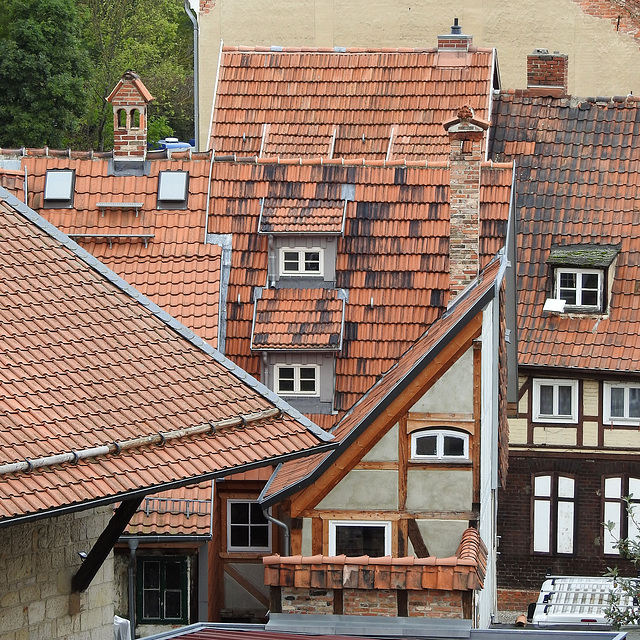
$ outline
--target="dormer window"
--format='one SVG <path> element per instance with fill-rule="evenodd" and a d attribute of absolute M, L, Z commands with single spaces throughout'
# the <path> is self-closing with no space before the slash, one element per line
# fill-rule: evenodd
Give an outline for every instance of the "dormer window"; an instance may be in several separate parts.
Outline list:
<path fill-rule="evenodd" d="M 70 169 L 58 170 L 46 170 L 44 194 L 44 208 L 71 208 L 73 204 L 75 176 L 75 171 Z"/>
<path fill-rule="evenodd" d="M 303 365 L 293 364 L 291 365 L 278 365 L 275 367 L 276 377 L 276 391 L 279 395 L 288 396 L 319 396 L 319 390 L 318 377 L 320 368 L 316 365 Z"/>
<path fill-rule="evenodd" d="M 566 301 L 567 307 L 580 307 L 585 310 L 602 311 L 602 290 L 603 274 L 602 270 L 561 268 L 556 270 L 556 279 L 555 298 Z"/>
<path fill-rule="evenodd" d="M 160 171 L 158 178 L 158 188 L 157 209 L 161 209 L 182 210 L 187 208 L 189 173 L 185 171 Z"/>
<path fill-rule="evenodd" d="M 323 276 L 323 250 L 318 247 L 309 248 L 303 247 L 282 247 L 280 250 L 280 276 Z"/>
<path fill-rule="evenodd" d="M 469 434 L 447 429 L 428 429 L 411 433 L 411 459 L 418 461 L 457 461 L 469 459 Z"/>

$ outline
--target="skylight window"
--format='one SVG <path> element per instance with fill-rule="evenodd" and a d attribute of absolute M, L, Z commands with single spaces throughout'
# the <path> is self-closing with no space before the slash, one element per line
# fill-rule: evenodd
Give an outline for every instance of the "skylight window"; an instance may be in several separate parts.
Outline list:
<path fill-rule="evenodd" d="M 158 181 L 158 196 L 157 209 L 187 209 L 189 172 L 183 171 L 160 171 Z"/>
<path fill-rule="evenodd" d="M 44 206 L 48 208 L 68 208 L 72 207 L 73 203 L 75 176 L 75 170 L 64 169 L 64 170 L 46 170 L 44 194 Z"/>

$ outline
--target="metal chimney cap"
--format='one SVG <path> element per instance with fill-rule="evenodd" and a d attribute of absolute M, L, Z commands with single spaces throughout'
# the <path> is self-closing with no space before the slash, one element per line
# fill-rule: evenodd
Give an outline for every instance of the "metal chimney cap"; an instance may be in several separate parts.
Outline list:
<path fill-rule="evenodd" d="M 460 24 L 459 26 L 459 20 L 456 16 L 456 18 L 454 18 L 454 23 L 451 27 L 451 34 L 454 35 L 461 35 L 462 33 L 462 29 Z"/>

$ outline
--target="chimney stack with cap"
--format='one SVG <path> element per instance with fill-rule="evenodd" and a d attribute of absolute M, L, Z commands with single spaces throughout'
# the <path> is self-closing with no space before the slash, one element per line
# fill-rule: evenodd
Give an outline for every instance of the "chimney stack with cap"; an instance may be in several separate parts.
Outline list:
<path fill-rule="evenodd" d="M 466 106 L 458 111 L 457 116 L 445 122 L 444 126 L 449 135 L 450 143 L 449 169 L 450 175 L 450 232 L 449 249 L 450 301 L 462 291 L 479 273 L 480 261 L 480 184 L 484 134 L 489 126 L 489 122 L 475 117 L 472 109 Z"/>
<path fill-rule="evenodd" d="M 126 157 L 140 159 L 145 159 L 147 147 L 147 106 L 154 99 L 144 85 L 137 74 L 132 71 L 126 71 L 111 93 L 106 99 L 113 106 L 114 126 L 114 155 L 121 158 Z"/>
<path fill-rule="evenodd" d="M 550 54 L 548 50 L 539 48 L 534 50 L 527 58 L 527 87 L 529 95 L 546 96 L 563 96 L 568 94 L 568 55 L 557 52 Z"/>
<path fill-rule="evenodd" d="M 451 27 L 451 33 L 449 34 L 438 36 L 438 51 L 467 52 L 472 45 L 472 36 L 462 34 L 462 29 L 457 18 L 455 18 L 454 23 Z"/>

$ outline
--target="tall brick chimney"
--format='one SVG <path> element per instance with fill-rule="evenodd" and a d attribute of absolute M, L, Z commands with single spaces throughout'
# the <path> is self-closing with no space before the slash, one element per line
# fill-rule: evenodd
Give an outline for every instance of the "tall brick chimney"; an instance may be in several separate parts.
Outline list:
<path fill-rule="evenodd" d="M 466 105 L 458 111 L 457 116 L 445 122 L 444 127 L 449 134 L 450 146 L 449 166 L 450 178 L 450 234 L 449 249 L 450 301 L 463 290 L 479 273 L 480 197 L 480 181 L 484 134 L 490 123 L 474 116 L 473 110 Z"/>
<path fill-rule="evenodd" d="M 568 94 L 568 55 L 555 52 L 551 55 L 547 49 L 535 49 L 527 58 L 527 85 L 528 93 L 532 95 L 549 96 L 563 96 Z"/>
<path fill-rule="evenodd" d="M 438 36 L 438 51 L 467 52 L 472 45 L 473 38 L 469 35 L 462 34 L 462 29 L 457 18 L 455 18 L 454 23 L 451 27 L 451 33 L 449 34 Z"/>
<path fill-rule="evenodd" d="M 144 85 L 137 74 L 132 71 L 127 71 L 123 75 L 117 85 L 106 99 L 113 106 L 114 126 L 114 156 L 145 159 L 147 147 L 147 106 L 154 99 Z"/>

